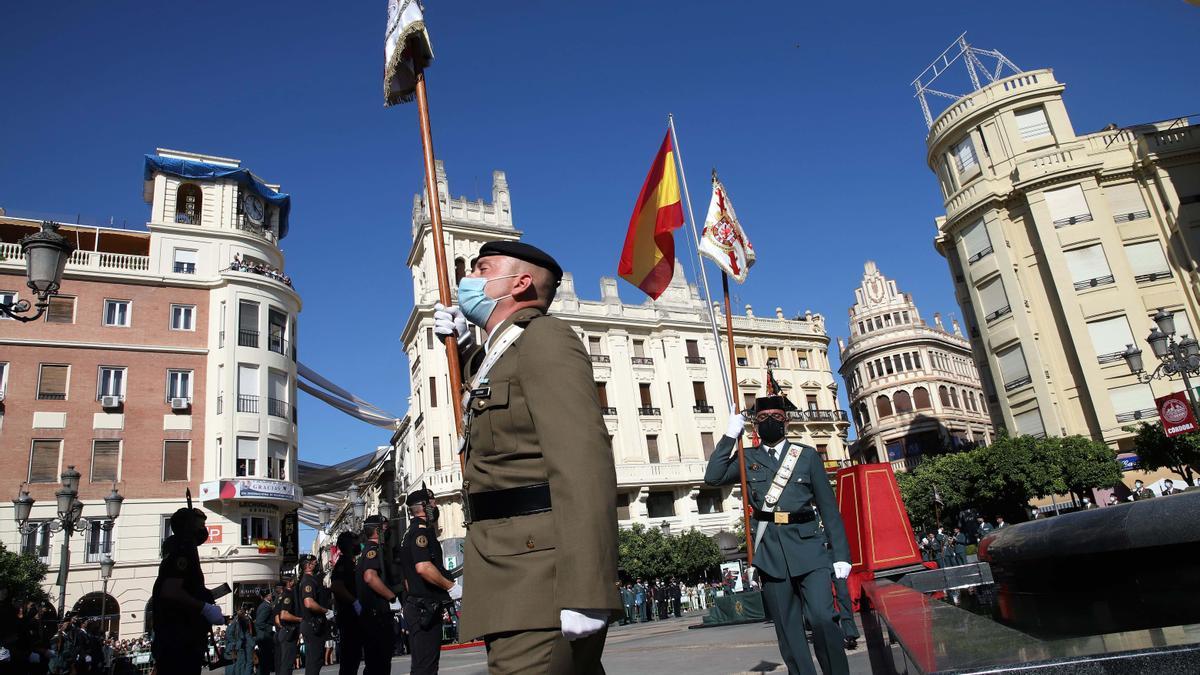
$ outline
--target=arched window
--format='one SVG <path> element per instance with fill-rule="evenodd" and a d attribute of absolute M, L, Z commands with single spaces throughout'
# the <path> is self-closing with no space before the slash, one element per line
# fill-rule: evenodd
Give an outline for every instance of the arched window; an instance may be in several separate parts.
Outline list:
<path fill-rule="evenodd" d="M 880 418 L 891 416 L 893 413 L 891 399 L 885 395 L 879 395 L 876 400 L 877 413 Z"/>
<path fill-rule="evenodd" d="M 964 401 L 967 409 L 973 412 L 976 411 L 975 397 L 974 392 L 967 390 L 964 395 Z"/>
<path fill-rule="evenodd" d="M 465 260 L 460 257 L 455 259 L 455 279 L 456 285 L 466 275 Z"/>
<path fill-rule="evenodd" d="M 950 388 L 950 392 L 951 404 L 954 408 L 959 409 L 961 408 L 959 399 L 957 389 L 953 388 Z"/>
<path fill-rule="evenodd" d="M 949 392 L 948 388 L 944 385 L 939 386 L 939 399 L 944 409 L 950 407 L 950 401 Z"/>
<path fill-rule="evenodd" d="M 905 413 L 913 411 L 912 401 L 908 391 L 900 390 L 895 393 L 893 397 L 894 407 L 897 414 Z"/>
<path fill-rule="evenodd" d="M 202 205 L 202 192 L 198 185 L 190 183 L 184 183 L 178 188 L 176 196 L 176 209 L 175 222 L 199 225 L 201 221 Z"/>
<path fill-rule="evenodd" d="M 915 407 L 917 410 L 926 409 L 930 409 L 932 406 L 928 390 L 924 387 L 916 387 L 913 393 L 914 397 Z"/>
<path fill-rule="evenodd" d="M 858 411 L 860 417 L 862 421 L 862 425 L 865 426 L 869 425 L 871 422 L 868 405 L 864 402 L 860 403 Z"/>

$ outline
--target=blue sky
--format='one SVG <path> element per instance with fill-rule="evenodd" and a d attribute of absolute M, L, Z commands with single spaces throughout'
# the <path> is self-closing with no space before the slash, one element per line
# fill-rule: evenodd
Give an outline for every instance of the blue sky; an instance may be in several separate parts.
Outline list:
<path fill-rule="evenodd" d="M 437 59 L 429 75 L 435 142 L 455 195 L 490 197 L 491 170 L 506 169 L 518 228 L 575 274 L 581 296 L 596 298 L 600 275 L 613 275 L 625 228 L 645 173 L 664 132 L 667 113 L 674 111 L 697 215 L 706 209 L 708 168 L 716 166 L 759 253 L 759 262 L 737 296 L 760 312 L 824 312 L 834 334 L 845 334 L 845 315 L 868 258 L 915 296 L 925 315 L 957 314 L 945 262 L 932 250 L 933 218 L 942 211 L 935 181 L 924 164 L 924 124 L 908 83 L 962 30 L 978 46 L 999 49 L 1025 70 L 1051 66 L 1067 87 L 1067 107 L 1079 132 L 1200 112 L 1194 78 L 1200 10 L 1177 0 L 1150 2 L 858 3 L 584 2 L 427 0 L 426 8 Z M 0 13 L 0 204 L 11 212 L 56 214 L 65 220 L 144 223 L 148 210 L 141 198 L 141 156 L 159 146 L 232 156 L 293 195 L 291 234 L 284 242 L 289 272 L 304 300 L 299 342 L 303 362 L 394 413 L 404 413 L 408 386 L 399 335 L 412 302 L 408 269 L 411 197 L 423 184 L 415 107 L 381 107 L 383 2 L 113 2 L 8 3 Z M 333 463 L 386 442 L 389 434 L 346 417 L 305 396 L 301 400 L 301 458 Z M 640 303 L 640 293 L 622 282 L 623 298 Z"/>

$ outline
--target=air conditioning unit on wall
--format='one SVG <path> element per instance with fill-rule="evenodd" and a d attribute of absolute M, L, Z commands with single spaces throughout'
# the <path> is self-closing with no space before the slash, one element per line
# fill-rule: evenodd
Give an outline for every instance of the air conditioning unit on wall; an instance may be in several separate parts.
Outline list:
<path fill-rule="evenodd" d="M 171 398 L 170 403 L 172 410 L 187 410 L 190 406 L 190 400 L 187 398 L 178 398 Z"/>
<path fill-rule="evenodd" d="M 121 397 L 114 395 L 101 396 L 101 404 L 103 408 L 108 409 L 118 408 L 121 404 Z"/>

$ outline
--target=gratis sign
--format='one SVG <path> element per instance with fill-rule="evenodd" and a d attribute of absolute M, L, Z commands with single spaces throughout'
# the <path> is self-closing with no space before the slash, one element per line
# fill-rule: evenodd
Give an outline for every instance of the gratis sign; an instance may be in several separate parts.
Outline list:
<path fill-rule="evenodd" d="M 1169 437 L 1200 430 L 1185 392 L 1176 392 L 1156 398 L 1156 403 L 1165 434 Z"/>

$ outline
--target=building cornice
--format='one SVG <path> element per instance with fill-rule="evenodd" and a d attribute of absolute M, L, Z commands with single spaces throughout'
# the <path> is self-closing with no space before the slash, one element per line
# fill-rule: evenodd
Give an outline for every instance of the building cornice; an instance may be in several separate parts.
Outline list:
<path fill-rule="evenodd" d="M 148 345 L 103 343 L 79 341 L 11 338 L 0 338 L 0 345 L 77 349 L 96 349 L 100 350 L 169 353 L 203 355 L 208 354 L 210 350 L 204 347 L 199 348 L 163 345 Z"/>

